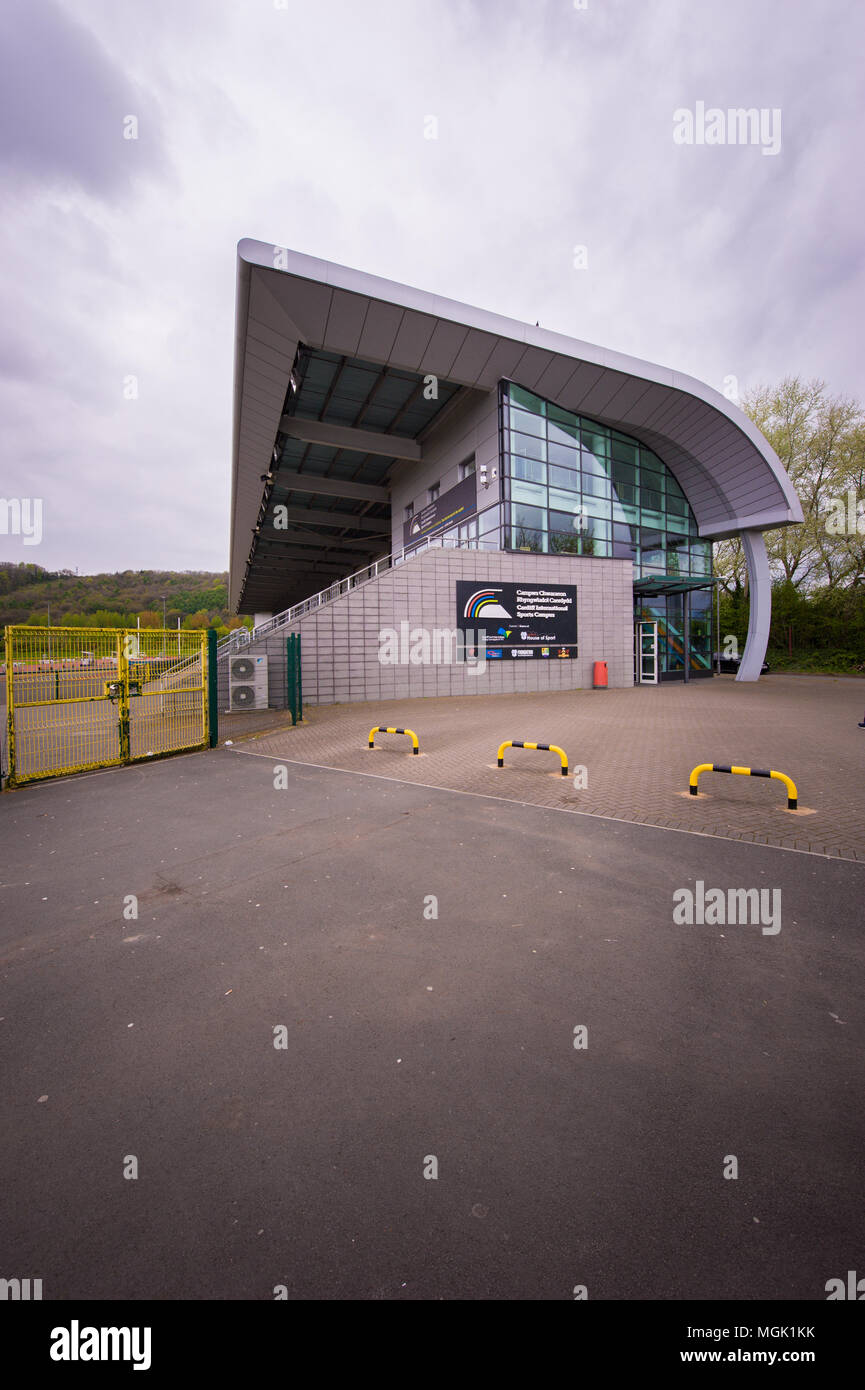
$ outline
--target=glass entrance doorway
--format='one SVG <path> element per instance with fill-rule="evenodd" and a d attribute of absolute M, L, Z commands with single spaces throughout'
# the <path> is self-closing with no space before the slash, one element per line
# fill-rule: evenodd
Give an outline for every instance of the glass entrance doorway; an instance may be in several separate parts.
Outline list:
<path fill-rule="evenodd" d="M 658 683 L 674 680 L 686 681 L 712 676 L 712 588 L 703 581 L 689 580 L 673 576 L 655 576 L 634 582 L 636 647 L 635 652 L 635 679 L 638 684 Z M 655 680 L 651 680 L 651 665 L 646 661 L 647 679 L 642 676 L 643 665 L 641 632 L 649 630 L 653 625 L 656 631 L 655 648 Z"/>
<path fill-rule="evenodd" d="M 635 623 L 635 684 L 658 684 L 658 622 L 642 620 Z"/>

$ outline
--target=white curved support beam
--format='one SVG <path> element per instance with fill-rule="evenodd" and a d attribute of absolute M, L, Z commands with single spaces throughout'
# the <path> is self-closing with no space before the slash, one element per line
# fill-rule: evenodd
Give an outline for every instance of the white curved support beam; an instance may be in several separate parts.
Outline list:
<path fill-rule="evenodd" d="M 749 597 L 750 603 L 749 624 L 745 650 L 736 677 L 736 681 L 755 681 L 759 679 L 767 648 L 770 629 L 772 596 L 770 571 L 763 533 L 759 531 L 745 530 L 741 535 L 749 576 Z"/>

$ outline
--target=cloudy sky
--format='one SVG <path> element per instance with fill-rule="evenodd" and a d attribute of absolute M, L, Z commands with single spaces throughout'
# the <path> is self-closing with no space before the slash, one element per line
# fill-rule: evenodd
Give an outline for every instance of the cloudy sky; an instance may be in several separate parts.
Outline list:
<path fill-rule="evenodd" d="M 833 390 L 863 398 L 863 110 L 862 0 L 488 0 L 2 0 L 0 27 L 0 496 L 43 499 L 43 541 L 0 534 L 0 558 L 90 572 L 127 568 L 220 569 L 227 568 L 236 243 L 244 236 L 273 242 L 677 368 L 718 388 L 734 376 L 740 390 L 790 374 L 823 377 Z M 673 112 L 699 108 L 779 110 L 781 144 L 677 144 Z"/>

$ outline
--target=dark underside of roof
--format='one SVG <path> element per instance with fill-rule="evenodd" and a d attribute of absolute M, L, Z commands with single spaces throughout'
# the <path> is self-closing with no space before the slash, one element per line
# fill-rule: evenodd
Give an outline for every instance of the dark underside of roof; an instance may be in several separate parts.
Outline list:
<path fill-rule="evenodd" d="M 422 375 L 301 346 L 294 364 L 269 478 L 263 482 L 262 503 L 250 551 L 239 612 L 280 611 L 360 569 L 391 551 L 390 473 L 400 457 L 400 442 L 420 440 L 462 388 L 440 379 L 433 399 Z M 362 437 L 353 448 L 295 437 L 289 431 L 295 423 L 303 434 L 303 422 L 311 422 L 311 432 L 327 435 L 326 425 L 375 435 L 376 452 L 364 452 Z M 395 436 L 394 454 L 382 453 L 381 435 Z"/>

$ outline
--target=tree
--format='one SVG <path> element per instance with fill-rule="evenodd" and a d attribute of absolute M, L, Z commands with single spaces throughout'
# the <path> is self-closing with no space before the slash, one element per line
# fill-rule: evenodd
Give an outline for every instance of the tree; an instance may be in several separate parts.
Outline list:
<path fill-rule="evenodd" d="M 197 630 L 206 629 L 211 626 L 210 616 L 206 610 L 201 609 L 185 619 L 183 626 L 188 630 Z"/>
<path fill-rule="evenodd" d="M 774 574 L 805 590 L 826 584 L 830 589 L 862 575 L 862 538 L 826 530 L 838 499 L 861 488 L 865 466 L 865 416 L 858 403 L 849 398 L 830 396 L 824 381 L 787 377 L 777 386 L 758 386 L 745 393 L 742 406 L 773 447 L 791 479 L 802 504 L 805 523 L 766 532 L 767 549 Z"/>

